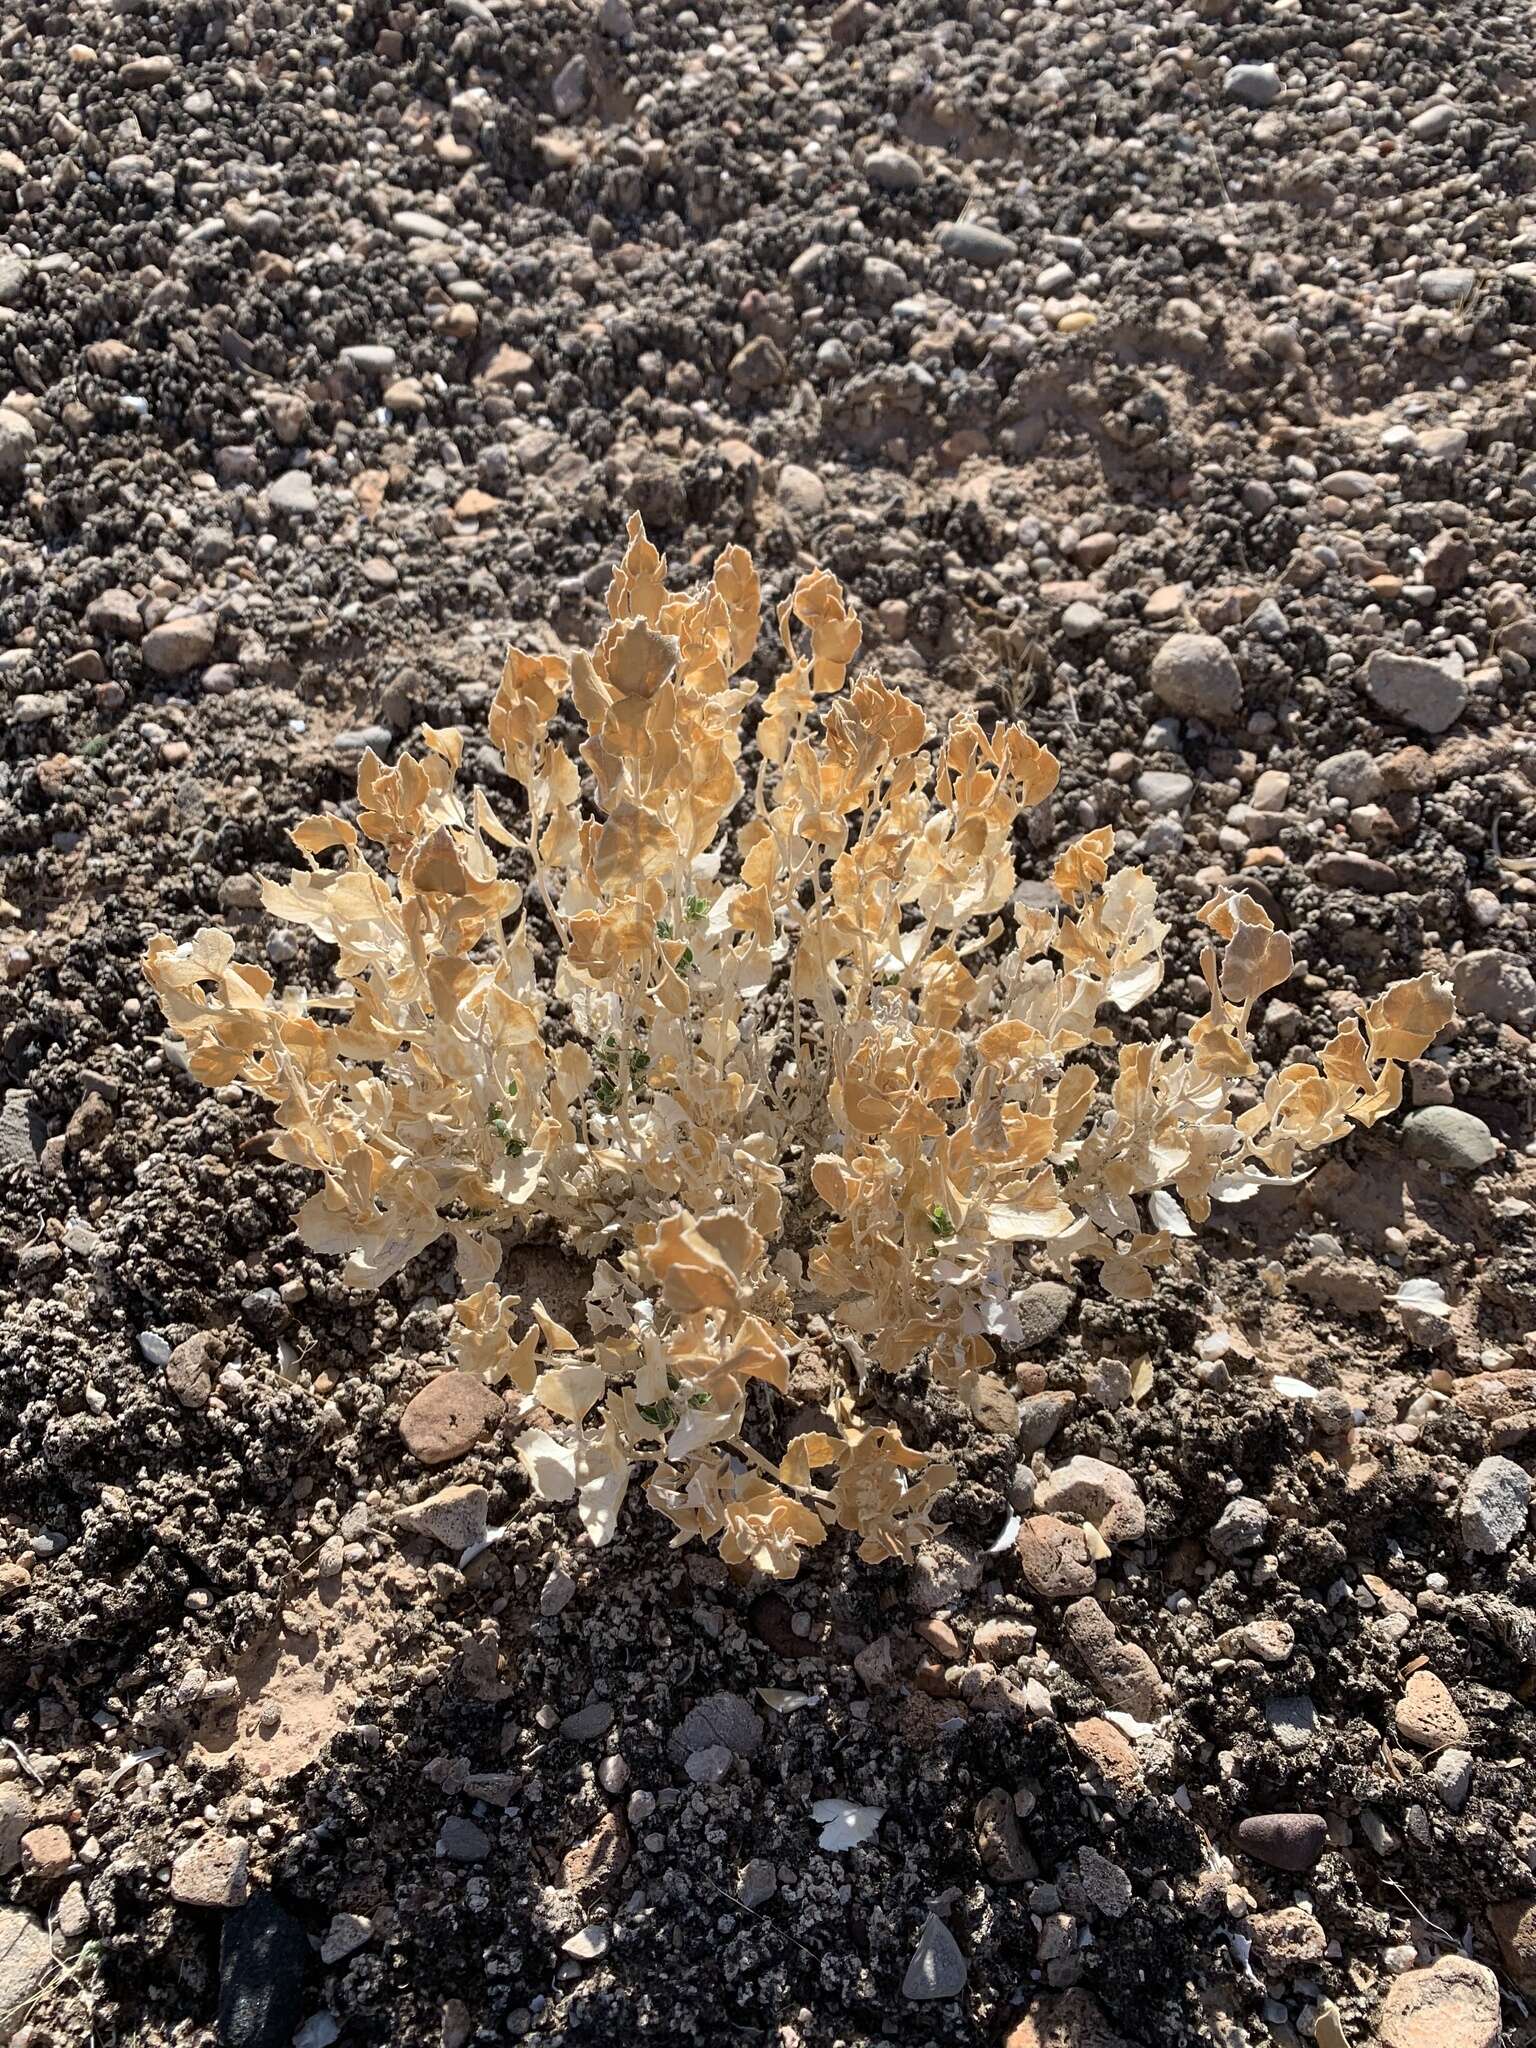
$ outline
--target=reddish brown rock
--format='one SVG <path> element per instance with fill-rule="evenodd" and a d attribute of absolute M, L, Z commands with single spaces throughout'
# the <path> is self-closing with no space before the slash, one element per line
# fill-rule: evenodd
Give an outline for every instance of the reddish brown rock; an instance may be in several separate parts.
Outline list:
<path fill-rule="evenodd" d="M 1073 1599 L 1092 1592 L 1097 1576 L 1082 1528 L 1053 1515 L 1041 1513 L 1027 1518 L 1021 1525 L 1015 1542 L 1023 1578 L 1034 1592 L 1047 1599 Z"/>
<path fill-rule="evenodd" d="M 406 1445 L 422 1463 L 433 1467 L 462 1457 L 486 1431 L 494 1427 L 506 1412 L 501 1398 L 482 1381 L 470 1374 L 454 1370 L 441 1373 L 410 1401 L 400 1419 L 400 1433 Z"/>

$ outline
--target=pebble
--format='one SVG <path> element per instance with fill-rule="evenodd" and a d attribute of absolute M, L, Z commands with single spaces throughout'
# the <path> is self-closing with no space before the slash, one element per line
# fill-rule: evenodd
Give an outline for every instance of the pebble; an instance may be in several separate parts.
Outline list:
<path fill-rule="evenodd" d="M 1412 1674 L 1395 1709 L 1394 1719 L 1398 1733 L 1408 1742 L 1425 1749 L 1440 1749 L 1448 1745 L 1461 1745 L 1468 1733 L 1468 1725 L 1445 1683 L 1430 1670 L 1422 1668 Z"/>
<path fill-rule="evenodd" d="M 198 1335 L 184 1339 L 166 1361 L 166 1384 L 184 1409 L 205 1409 L 213 1392 L 213 1375 L 209 1369 L 210 1336 L 200 1330 Z"/>
<path fill-rule="evenodd" d="M 935 238 L 941 252 L 955 260 L 981 269 L 997 269 L 1018 255 L 1017 245 L 1011 238 L 995 230 L 967 221 L 958 221 L 941 226 Z"/>
<path fill-rule="evenodd" d="M 1502 1454 L 1485 1457 L 1468 1477 L 1460 1505 L 1460 1525 L 1463 1544 L 1473 1554 L 1498 1555 L 1508 1550 L 1526 1529 L 1532 1495 L 1532 1478 L 1521 1466 Z"/>
<path fill-rule="evenodd" d="M 1213 635 L 1178 631 L 1167 638 L 1159 647 L 1152 661 L 1148 680 L 1156 698 L 1182 716 L 1199 718 L 1215 726 L 1231 723 L 1242 709 L 1242 680 L 1235 661 L 1222 642 Z"/>
<path fill-rule="evenodd" d="M 1098 605 L 1084 600 L 1077 600 L 1068 604 L 1062 614 L 1061 621 L 1062 629 L 1069 639 L 1075 640 L 1088 638 L 1102 631 L 1106 623 L 1106 614 Z"/>
<path fill-rule="evenodd" d="M 589 86 L 588 64 L 585 56 L 578 53 L 570 58 L 557 74 L 552 85 L 552 101 L 556 114 L 563 119 L 569 119 L 581 110 L 588 98 Z"/>
<path fill-rule="evenodd" d="M 1022 1522 L 1016 1538 L 1016 1548 L 1023 1577 L 1032 1591 L 1047 1599 L 1073 1599 L 1092 1592 L 1098 1576 L 1082 1528 L 1050 1514 L 1036 1514 Z"/>
<path fill-rule="evenodd" d="M 1427 107 L 1411 118 L 1407 124 L 1408 133 L 1420 141 L 1437 141 L 1448 135 L 1456 122 L 1456 109 L 1451 103 L 1437 102 Z"/>
<path fill-rule="evenodd" d="M 313 483 L 307 472 L 300 469 L 292 469 L 283 473 L 270 487 L 267 494 L 269 503 L 273 508 L 289 516 L 306 515 L 314 512 L 318 506 L 318 500 Z"/>
<path fill-rule="evenodd" d="M 1439 1753 L 1426 1766 L 1426 1776 L 1444 1806 L 1453 1814 L 1459 1814 L 1464 1808 L 1470 1794 L 1474 1759 L 1465 1749 L 1452 1748 Z"/>
<path fill-rule="evenodd" d="M 1076 1293 L 1070 1286 L 1054 1281 L 1037 1281 L 1024 1288 L 1016 1303 L 1019 1326 L 1018 1342 L 1025 1349 L 1035 1348 L 1058 1333 L 1076 1302 Z"/>
<path fill-rule="evenodd" d="M 36 448 L 36 434 L 29 422 L 22 415 L 7 407 L 0 406 L 0 481 L 14 482 L 21 477 Z"/>
<path fill-rule="evenodd" d="M 150 630 L 142 639 L 141 652 L 145 664 L 157 674 L 174 678 L 204 666 L 212 653 L 217 635 L 217 620 L 209 613 L 192 613 L 166 620 Z"/>
<path fill-rule="evenodd" d="M 1262 1546 L 1269 1529 L 1271 1517 L 1268 1509 L 1258 1500 L 1245 1496 L 1237 1496 L 1229 1501 L 1208 1534 L 1209 1545 L 1219 1555 L 1230 1559 Z"/>
<path fill-rule="evenodd" d="M 173 1863 L 170 1889 L 173 1898 L 182 1904 L 228 1910 L 243 1906 L 249 1896 L 249 1843 L 242 1838 L 208 1835 L 178 1855 Z"/>
<path fill-rule="evenodd" d="M 956 1998 L 966 1988 L 968 1973 L 966 1962 L 948 1926 L 935 1915 L 930 1914 L 923 1924 L 914 1953 L 903 1978 L 902 1996 L 910 2001 L 929 2001 Z"/>
<path fill-rule="evenodd" d="M 400 1417 L 399 1432 L 408 1449 L 425 1465 L 436 1466 L 461 1458 L 506 1416 L 506 1405 L 497 1392 L 472 1373 L 450 1370 L 438 1375 L 410 1401 Z"/>
<path fill-rule="evenodd" d="M 365 1946 L 371 1937 L 371 1924 L 366 1918 L 351 1912 L 338 1912 L 333 1917 L 321 1941 L 320 1958 L 323 1964 L 330 1966 L 345 1959 Z"/>
<path fill-rule="evenodd" d="M 1412 1111 L 1402 1125 L 1405 1150 L 1417 1160 L 1458 1172 L 1476 1172 L 1490 1163 L 1498 1154 L 1499 1146 L 1485 1122 L 1469 1112 L 1443 1105 L 1433 1105 Z"/>
<path fill-rule="evenodd" d="M 1442 306 L 1457 305 L 1472 292 L 1476 284 L 1476 272 L 1466 268 L 1457 266 L 1432 269 L 1421 274 L 1418 281 L 1421 299 L 1428 304 Z"/>
<path fill-rule="evenodd" d="M 1262 109 L 1270 107 L 1279 96 L 1282 88 L 1279 73 L 1271 63 L 1238 63 L 1229 68 L 1223 81 L 1223 95 L 1251 108 Z"/>
<path fill-rule="evenodd" d="M 792 463 L 785 463 L 780 469 L 775 494 L 777 502 L 793 518 L 803 520 L 817 517 L 827 509 L 827 489 L 814 471 Z"/>
<path fill-rule="evenodd" d="M 1469 697 L 1460 670 L 1459 659 L 1440 661 L 1378 649 L 1369 657 L 1364 670 L 1365 690 L 1373 705 L 1385 715 L 1416 730 L 1435 736 L 1447 730 L 1464 712 Z"/>
<path fill-rule="evenodd" d="M 1427 1968 L 1411 1970 L 1394 1980 L 1387 1993 L 1377 2026 L 1381 2048 L 1497 2048 L 1501 2030 L 1500 1994 L 1493 1970 L 1462 1955 L 1447 1952 Z"/>
<path fill-rule="evenodd" d="M 1163 814 L 1182 810 L 1190 800 L 1194 787 L 1193 777 L 1179 771 L 1147 770 L 1137 776 L 1133 785 L 1134 792 L 1153 812 Z"/>
<path fill-rule="evenodd" d="M 1482 1016 L 1529 1033 L 1536 1022 L 1536 978 L 1529 963 L 1515 953 L 1492 949 L 1478 949 L 1466 954 L 1452 964 L 1450 977 L 1458 1013 L 1464 1016 Z"/>
<path fill-rule="evenodd" d="M 1253 1952 L 1264 1975 L 1272 1977 L 1285 1977 L 1322 1960 L 1327 1950 L 1327 1934 L 1313 1913 L 1304 1906 L 1294 1905 L 1252 1915 L 1249 1924 Z"/>
<path fill-rule="evenodd" d="M 892 146 L 883 146 L 870 152 L 865 161 L 865 173 L 871 185 L 886 193 L 904 193 L 919 190 L 925 181 L 921 164 L 908 152 Z"/>
<path fill-rule="evenodd" d="M 1145 1509 L 1135 1482 L 1125 1470 L 1081 1453 L 1049 1474 L 1037 1489 L 1037 1505 L 1044 1514 L 1069 1513 L 1093 1523 L 1108 1543 L 1138 1543 L 1145 1532 Z"/>
<path fill-rule="evenodd" d="M 399 1510 L 395 1517 L 396 1526 L 410 1533 L 426 1537 L 455 1552 L 461 1552 L 482 1541 L 486 1534 L 489 1493 L 485 1487 L 477 1484 L 461 1484 L 444 1488 L 424 1501 Z"/>
<path fill-rule="evenodd" d="M 28 1829 L 21 1839 L 20 1846 L 24 1873 L 51 1889 L 67 1875 L 74 1861 L 74 1850 L 68 1830 L 54 1822 Z"/>
<path fill-rule="evenodd" d="M 765 1858 L 753 1858 L 743 1868 L 737 1882 L 737 1898 L 744 1907 L 755 1911 L 776 1894 L 778 1887 L 777 1874 L 773 1864 Z"/>
<path fill-rule="evenodd" d="M 390 375 L 397 366 L 397 354 L 394 348 L 387 345 L 358 344 L 344 347 L 340 353 L 342 362 L 362 375 L 376 379 Z"/>
<path fill-rule="evenodd" d="M 1327 1841 L 1327 1823 L 1324 1817 L 1310 1812 L 1276 1812 L 1244 1818 L 1234 1831 L 1234 1840 L 1243 1853 L 1271 1868 L 1291 1873 L 1300 1873 L 1313 1868 Z"/>

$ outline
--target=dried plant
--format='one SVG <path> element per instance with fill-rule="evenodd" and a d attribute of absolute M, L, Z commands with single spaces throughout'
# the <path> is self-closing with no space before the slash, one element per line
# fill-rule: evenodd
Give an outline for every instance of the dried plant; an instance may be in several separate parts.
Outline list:
<path fill-rule="evenodd" d="M 1293 1176 L 1299 1156 L 1396 1107 L 1403 1061 L 1422 1053 L 1451 1012 L 1430 976 L 1395 985 L 1339 1030 L 1318 1064 L 1285 1065 L 1237 1115 L 1231 1091 L 1257 1076 L 1248 1033 L 1256 999 L 1291 974 L 1291 948 L 1252 897 L 1225 892 L 1202 911 L 1209 1009 L 1186 1040 L 1117 1043 L 1100 1013 L 1131 1011 L 1161 984 L 1165 930 L 1143 871 L 1109 872 L 1112 830 L 1093 830 L 1059 855 L 1046 888 L 1019 888 L 1014 862 L 1019 816 L 1051 795 L 1058 763 L 1019 728 L 958 717 L 938 743 L 920 706 L 870 672 L 848 680 L 861 631 L 830 574 L 807 575 L 777 612 L 784 662 L 745 754 L 743 719 L 759 692 L 739 678 L 759 639 L 760 589 L 748 555 L 728 548 L 703 588 L 677 596 L 637 519 L 608 595 L 609 625 L 590 655 L 508 655 L 489 730 L 522 797 L 515 825 L 456 788 L 461 733 L 424 728 L 424 756 L 362 761 L 357 818 L 313 817 L 293 834 L 306 866 L 262 891 L 266 908 L 334 946 L 336 994 L 283 994 L 217 930 L 150 944 L 147 972 L 200 1080 L 244 1085 L 276 1107 L 276 1153 L 320 1176 L 298 1222 L 309 1247 L 346 1256 L 349 1282 L 375 1289 L 448 1232 L 466 1295 L 454 1320 L 457 1364 L 514 1390 L 530 1422 L 517 1452 L 540 1497 L 572 1500 L 594 1543 L 608 1542 L 634 1475 L 679 1535 L 719 1540 L 723 1556 L 787 1578 L 832 1524 L 855 1534 L 864 1559 L 909 1558 L 953 1469 L 860 1416 L 878 1397 L 872 1376 L 914 1364 L 971 1399 L 1015 1329 L 1018 1247 L 1060 1270 L 1091 1259 L 1110 1294 L 1135 1302 L 1214 1203 Z M 583 1340 L 497 1288 L 504 1242 L 551 1232 L 596 1261 Z M 840 1384 L 815 1428 L 769 1459 L 743 1434 L 754 1380 L 782 1395 L 801 1348 L 819 1351 Z M 577 761 L 551 730 L 567 694 L 586 730 Z"/>

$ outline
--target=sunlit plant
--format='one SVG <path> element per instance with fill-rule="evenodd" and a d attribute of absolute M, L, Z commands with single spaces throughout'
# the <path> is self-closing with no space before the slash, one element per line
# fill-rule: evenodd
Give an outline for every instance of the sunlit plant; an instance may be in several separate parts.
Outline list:
<path fill-rule="evenodd" d="M 1059 764 L 1018 726 L 960 716 L 937 738 L 921 706 L 868 671 L 848 680 L 861 630 L 830 574 L 806 575 L 776 613 L 784 665 L 766 699 L 742 675 L 760 639 L 760 585 L 744 550 L 726 549 L 703 587 L 677 595 L 637 519 L 608 594 L 609 625 L 590 654 L 508 656 L 488 730 L 521 794 L 514 817 L 456 786 L 463 734 L 423 727 L 424 753 L 360 766 L 357 817 L 309 818 L 293 835 L 305 866 L 262 889 L 266 909 L 336 948 L 333 988 L 283 993 L 218 930 L 151 941 L 146 969 L 199 1080 L 248 1087 L 276 1110 L 275 1153 L 319 1177 L 297 1220 L 309 1247 L 345 1257 L 348 1282 L 377 1289 L 447 1232 L 465 1293 L 454 1314 L 457 1365 L 509 1390 L 528 1422 L 517 1451 L 538 1495 L 573 1502 L 592 1541 L 606 1543 L 635 1481 L 685 1540 L 717 1539 L 724 1557 L 787 1578 L 832 1525 L 853 1533 L 863 1559 L 910 1558 L 954 1469 L 879 1422 L 880 1376 L 916 1365 L 973 1402 L 1015 1333 L 1021 1256 L 1063 1270 L 1090 1260 L 1110 1295 L 1136 1302 L 1214 1204 L 1294 1176 L 1300 1156 L 1397 1107 L 1402 1071 L 1450 1017 L 1449 998 L 1428 975 L 1395 985 L 1340 1028 L 1319 1062 L 1284 1065 L 1237 1114 L 1232 1090 L 1257 1078 L 1249 1033 L 1255 1001 L 1291 974 L 1291 946 L 1251 896 L 1224 890 L 1201 911 L 1208 1010 L 1186 1039 L 1115 1040 L 1102 1015 L 1131 1012 L 1161 985 L 1166 929 L 1141 869 L 1111 870 L 1108 826 L 1065 847 L 1043 887 L 1018 885 L 1019 818 L 1051 796 Z M 554 1235 L 595 1263 L 583 1335 L 498 1287 L 504 1245 Z M 835 1374 L 824 1423 L 771 1456 L 747 1434 L 754 1381 L 783 1397 L 795 1355 L 809 1344 Z M 587 735 L 573 755 L 552 728 L 567 697 Z"/>

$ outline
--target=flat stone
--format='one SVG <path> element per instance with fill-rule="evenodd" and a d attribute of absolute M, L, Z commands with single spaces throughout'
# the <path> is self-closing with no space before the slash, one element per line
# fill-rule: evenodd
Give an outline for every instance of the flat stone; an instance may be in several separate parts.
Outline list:
<path fill-rule="evenodd" d="M 0 2040 L 9 2041 L 14 2027 L 19 2027 L 21 2018 L 56 1968 L 49 1934 L 33 1914 L 7 1905 L 0 1905 Z"/>
<path fill-rule="evenodd" d="M 1037 1489 L 1037 1505 L 1043 1513 L 1073 1515 L 1093 1523 L 1108 1543 L 1138 1543 L 1145 1532 L 1145 1509 L 1134 1480 L 1124 1470 L 1093 1457 L 1079 1454 L 1049 1474 Z"/>
<path fill-rule="evenodd" d="M 31 1796 L 19 1782 L 0 1783 L 0 1876 L 8 1875 L 19 1866 L 22 1858 L 21 1842 L 35 1823 L 35 1808 Z"/>
<path fill-rule="evenodd" d="M 455 224 L 440 219 L 434 215 L 417 210 L 406 209 L 391 215 L 391 224 L 395 232 L 407 240 L 444 241 L 458 241 L 464 239 L 464 230 Z"/>
<path fill-rule="evenodd" d="M 306 471 L 291 468 L 272 483 L 267 492 L 269 504 L 275 509 L 289 516 L 306 515 L 314 512 L 319 505 L 313 482 Z"/>
<path fill-rule="evenodd" d="M 1536 1900 L 1525 1898 L 1496 1904 L 1489 1909 L 1489 1922 L 1499 1943 L 1507 1968 L 1520 1989 L 1528 1993 L 1536 1991 Z"/>
<path fill-rule="evenodd" d="M 764 1726 L 762 1719 L 742 1696 L 721 1692 L 710 1696 L 693 1707 L 685 1717 L 673 1740 L 682 1756 L 718 1744 L 736 1756 L 749 1757 L 756 1754 L 763 1740 Z"/>
<path fill-rule="evenodd" d="M 1476 286 L 1476 274 L 1473 270 L 1458 266 L 1432 269 L 1421 274 L 1418 281 L 1420 296 L 1425 303 L 1440 306 L 1456 305 L 1468 297 Z"/>
<path fill-rule="evenodd" d="M 1327 1823 L 1323 1816 L 1307 1812 L 1278 1812 L 1245 1818 L 1234 1831 L 1234 1841 L 1244 1854 L 1272 1868 L 1291 1873 L 1299 1873 L 1312 1869 L 1327 1842 Z"/>
<path fill-rule="evenodd" d="M 399 1510 L 394 1519 L 397 1527 L 437 1542 L 450 1551 L 461 1552 L 485 1539 L 490 1495 L 484 1486 L 476 1484 L 459 1484 L 441 1489 L 424 1501 Z"/>
<path fill-rule="evenodd" d="M 436 1854 L 447 1861 L 458 1863 L 480 1863 L 489 1856 L 491 1848 L 490 1837 L 478 1824 L 464 1816 L 449 1816 L 441 1823 L 436 1844 Z"/>
<path fill-rule="evenodd" d="M 1444 732 L 1464 713 L 1469 695 L 1457 665 L 1378 649 L 1370 655 L 1363 674 L 1367 696 L 1378 711 L 1418 731 L 1434 735 Z"/>
<path fill-rule="evenodd" d="M 1040 1994 L 1024 2019 L 1015 2024 L 1007 2035 L 1002 2048 L 1127 2048 L 1124 2039 L 1113 2030 L 1092 1994 L 1075 1987 L 1064 1992 Z"/>
<path fill-rule="evenodd" d="M 1116 1794 L 1128 1798 L 1137 1795 L 1141 1784 L 1141 1769 L 1135 1744 L 1114 1724 L 1100 1717 L 1090 1716 L 1069 1725 L 1065 1731 L 1074 1749 Z"/>
<path fill-rule="evenodd" d="M 1279 96 L 1282 89 L 1280 76 L 1274 65 L 1266 63 L 1240 63 L 1232 66 L 1223 79 L 1223 95 L 1251 108 L 1262 109 L 1271 106 Z"/>
<path fill-rule="evenodd" d="M 1447 1105 L 1434 1105 L 1413 1111 L 1403 1122 L 1403 1142 L 1411 1157 L 1457 1172 L 1476 1172 L 1495 1159 L 1500 1149 L 1487 1124 L 1473 1114 Z"/>
<path fill-rule="evenodd" d="M 303 2012 L 303 1982 L 312 1957 L 304 1927 L 265 1893 L 258 1893 L 224 1921 L 221 1935 L 218 2028 L 219 2048 L 289 2048 Z"/>
<path fill-rule="evenodd" d="M 610 1810 L 598 1824 L 592 1834 L 566 1852 L 562 1860 L 562 1879 L 567 1889 L 576 1892 L 605 1885 L 621 1875 L 631 1856 L 631 1844 L 625 1819 L 618 1811 Z"/>
<path fill-rule="evenodd" d="M 592 1741 L 607 1733 L 614 1721 L 614 1709 L 609 1701 L 596 1701 L 564 1717 L 560 1724 L 560 1733 L 567 1741 L 578 1742 Z"/>
<path fill-rule="evenodd" d="M 56 1822 L 30 1828 L 22 1835 L 20 1844 L 24 1873 L 49 1886 L 57 1884 L 66 1876 L 74 1860 L 74 1849 L 68 1830 Z"/>
<path fill-rule="evenodd" d="M 1526 1528 L 1532 1496 L 1532 1477 L 1510 1458 L 1498 1454 L 1483 1459 L 1468 1477 L 1460 1505 L 1460 1526 L 1464 1546 L 1475 1554 L 1498 1555 L 1508 1550 Z"/>
<path fill-rule="evenodd" d="M 1154 695 L 1174 712 L 1219 726 L 1230 723 L 1241 710 L 1243 693 L 1241 676 L 1235 661 L 1222 642 L 1213 635 L 1183 632 L 1171 634 L 1154 654 L 1148 679 Z"/>
<path fill-rule="evenodd" d="M 953 259 L 982 269 L 995 269 L 1014 259 L 1018 252 L 1016 244 L 1010 237 L 981 225 L 962 221 L 944 225 L 938 231 L 935 239 L 940 250 Z"/>
<path fill-rule="evenodd" d="M 506 1415 L 506 1405 L 496 1391 L 475 1375 L 451 1369 L 437 1376 L 409 1402 L 400 1419 L 399 1431 L 408 1449 L 425 1465 L 436 1466 L 461 1458 Z"/>
<path fill-rule="evenodd" d="M 91 630 L 108 638 L 136 642 L 143 638 L 144 626 L 138 601 L 128 589 L 113 587 L 100 594 L 85 610 L 85 623 Z"/>
<path fill-rule="evenodd" d="M 1032 1591 L 1047 1599 L 1074 1599 L 1092 1592 L 1098 1575 L 1082 1528 L 1050 1514 L 1036 1514 L 1022 1522 L 1015 1542 L 1023 1577 Z"/>
<path fill-rule="evenodd" d="M 340 352 L 342 361 L 361 375 L 377 379 L 393 374 L 397 363 L 397 353 L 392 346 L 359 344 L 345 347 Z"/>
<path fill-rule="evenodd" d="M 1278 1747 L 1286 1754 L 1295 1755 L 1305 1750 L 1315 1737 L 1317 1730 L 1316 1706 L 1308 1695 L 1273 1696 L 1264 1705 L 1265 1722 Z"/>
<path fill-rule="evenodd" d="M 753 1858 L 744 1866 L 738 1879 L 736 1894 L 743 1907 L 756 1910 L 776 1894 L 778 1887 L 777 1872 L 772 1862 L 763 1858 Z"/>
<path fill-rule="evenodd" d="M 1013 1795 L 1005 1787 L 997 1787 L 985 1794 L 976 1806 L 974 1819 L 977 1853 L 990 1878 L 997 1883 L 1019 1883 L 1037 1874 L 1037 1867 L 1024 1839 Z"/>
<path fill-rule="evenodd" d="M 173 1348 L 165 1365 L 166 1380 L 171 1393 L 182 1407 L 195 1411 L 206 1407 L 211 1396 L 212 1376 L 210 1363 L 211 1339 L 206 1333 L 199 1333 Z"/>
<path fill-rule="evenodd" d="M 321 1942 L 320 1957 L 323 1965 L 332 1966 L 360 1950 L 371 1938 L 371 1924 L 365 1917 L 349 1912 L 338 1912 L 333 1917 Z"/>
<path fill-rule="evenodd" d="M 172 1865 L 171 1894 L 180 1903 L 200 1907 L 229 1910 L 243 1906 L 249 1897 L 249 1843 L 242 1838 L 207 1835 L 177 1856 Z"/>
<path fill-rule="evenodd" d="M 1417 1747 L 1436 1750 L 1464 1742 L 1468 1734 L 1468 1724 L 1443 1681 L 1430 1670 L 1422 1668 L 1412 1674 L 1395 1709 L 1394 1720 L 1399 1734 Z"/>
<path fill-rule="evenodd" d="M 1193 777 L 1179 771 L 1146 770 L 1135 778 L 1133 791 L 1154 813 L 1165 814 L 1182 809 L 1190 800 L 1194 788 Z"/>
<path fill-rule="evenodd" d="M 747 342 L 733 357 L 729 365 L 729 374 L 732 380 L 751 393 L 771 390 L 783 381 L 787 367 L 782 351 L 769 336 L 758 335 Z"/>
<path fill-rule="evenodd" d="M 966 1988 L 968 1973 L 966 1961 L 947 1925 L 931 1913 L 923 1924 L 914 1953 L 903 1979 L 902 1996 L 910 2001 L 928 2001 L 955 1998 Z"/>
<path fill-rule="evenodd" d="M 1101 1696 L 1114 1708 L 1131 1714 L 1139 1721 L 1156 1722 L 1166 1703 L 1165 1687 L 1153 1661 L 1138 1645 L 1123 1641 L 1098 1601 L 1090 1597 L 1077 1601 L 1065 1611 L 1062 1635 Z"/>
<path fill-rule="evenodd" d="M 1491 1969 L 1459 1954 L 1444 1954 L 1430 1967 L 1407 1972 L 1391 1984 L 1381 2010 L 1377 2028 L 1382 2048 L 1497 2048 L 1501 2027 L 1500 1999 L 1497 1979 Z"/>
<path fill-rule="evenodd" d="M 144 636 L 141 651 L 146 665 L 156 673 L 168 677 L 177 677 L 205 665 L 213 651 L 217 635 L 217 620 L 209 613 L 194 613 L 163 621 Z"/>
<path fill-rule="evenodd" d="M 1310 878 L 1327 888 L 1352 890 L 1371 895 L 1382 895 L 1394 892 L 1402 886 L 1396 869 L 1359 851 L 1343 850 L 1316 855 L 1308 864 L 1307 871 Z"/>

